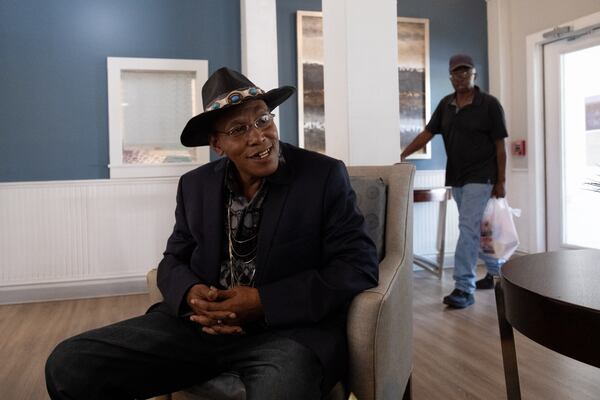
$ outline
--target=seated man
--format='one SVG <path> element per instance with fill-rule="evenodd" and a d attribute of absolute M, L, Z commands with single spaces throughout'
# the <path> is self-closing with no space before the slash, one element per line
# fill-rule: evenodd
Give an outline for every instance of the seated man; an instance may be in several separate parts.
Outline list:
<path fill-rule="evenodd" d="M 347 362 L 346 323 L 347 307 L 356 294 L 377 284 L 378 268 L 375 246 L 365 232 L 364 219 L 357 208 L 345 166 L 342 162 L 280 142 L 271 111 L 295 92 L 291 86 L 264 92 L 238 72 L 223 68 L 215 72 L 203 87 L 204 112 L 189 120 L 181 136 L 182 143 L 190 147 L 210 144 L 216 153 L 225 157 L 198 168 L 180 177 L 177 194 L 176 222 L 158 269 L 158 284 L 165 301 L 151 307 L 145 315 L 81 334 L 59 344 L 49 358 L 46 367 L 47 388 L 52 399 L 122 399 L 145 398 L 175 391 L 206 381 L 226 371 L 236 371 L 245 385 L 248 399 L 319 399 L 343 376 Z"/>

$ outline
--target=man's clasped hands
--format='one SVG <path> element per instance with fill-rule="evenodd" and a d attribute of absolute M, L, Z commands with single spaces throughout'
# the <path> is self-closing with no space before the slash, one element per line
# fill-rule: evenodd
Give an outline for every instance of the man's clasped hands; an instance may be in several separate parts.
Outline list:
<path fill-rule="evenodd" d="M 245 333 L 242 325 L 256 321 L 263 317 L 263 309 L 257 289 L 249 286 L 238 286 L 226 290 L 222 290 L 202 284 L 196 284 L 190 288 L 185 299 L 193 312 L 189 319 L 200 324 L 204 332 L 211 335 L 230 334 L 241 334 Z"/>

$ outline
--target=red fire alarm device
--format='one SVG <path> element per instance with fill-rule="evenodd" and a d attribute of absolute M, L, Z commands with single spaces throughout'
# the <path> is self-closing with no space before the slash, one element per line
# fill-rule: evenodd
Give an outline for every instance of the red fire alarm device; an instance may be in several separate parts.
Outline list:
<path fill-rule="evenodd" d="M 526 144 L 525 140 L 516 140 L 518 141 L 513 141 L 511 145 L 511 151 L 513 156 L 525 156 L 526 154 Z"/>

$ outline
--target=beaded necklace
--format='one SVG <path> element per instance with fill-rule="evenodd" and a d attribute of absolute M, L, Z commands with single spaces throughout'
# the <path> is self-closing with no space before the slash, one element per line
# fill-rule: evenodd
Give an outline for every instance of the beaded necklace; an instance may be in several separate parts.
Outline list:
<path fill-rule="evenodd" d="M 223 278 L 228 287 L 232 287 L 241 285 L 252 286 L 254 282 L 256 267 L 257 241 L 257 237 L 262 211 L 262 204 L 268 190 L 267 184 L 264 180 L 256 193 L 249 203 L 244 206 L 242 201 L 235 201 L 235 192 L 230 189 L 228 198 L 226 227 L 227 239 L 227 246 L 228 258 L 226 266 L 228 275 Z"/>
<path fill-rule="evenodd" d="M 233 232 L 231 214 L 233 195 L 234 194 L 230 193 L 228 205 L 227 209 L 228 241 L 229 269 L 230 275 L 230 287 L 241 286 L 239 285 L 251 286 L 254 279 L 256 267 L 251 265 L 256 260 L 257 246 L 257 232 L 245 239 L 241 240 L 237 240 Z M 242 246 L 255 240 L 254 245 L 244 254 L 239 254 Z M 251 270 L 250 277 L 242 280 L 244 274 L 239 271 L 244 271 L 249 266 Z M 244 211 L 238 222 L 238 230 L 246 215 L 246 212 Z M 242 264 L 242 268 L 238 268 L 236 262 Z M 246 258 L 250 256 L 250 260 Z"/>

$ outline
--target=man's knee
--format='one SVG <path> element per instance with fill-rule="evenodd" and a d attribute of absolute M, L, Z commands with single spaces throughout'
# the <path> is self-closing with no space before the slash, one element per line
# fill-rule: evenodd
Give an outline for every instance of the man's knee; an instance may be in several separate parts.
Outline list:
<path fill-rule="evenodd" d="M 249 400 L 256 399 L 317 399 L 321 397 L 320 388 L 323 377 L 323 367 L 313 351 L 290 339 L 282 339 L 277 346 L 263 350 L 264 359 L 242 372 L 242 379 L 246 387 Z"/>
<path fill-rule="evenodd" d="M 70 365 L 75 358 L 75 354 L 74 348 L 71 343 L 72 339 L 67 339 L 56 346 L 46 361 L 45 369 L 46 383 L 49 389 L 59 390 L 64 384 L 67 379 L 66 375 L 73 370 Z"/>
<path fill-rule="evenodd" d="M 58 344 L 47 359 L 45 367 L 46 386 L 52 399 L 71 398 L 69 397 L 64 397 L 67 393 L 76 394 L 80 390 L 75 386 L 80 382 L 86 382 L 87 385 L 93 379 L 81 379 L 81 377 L 86 375 L 86 370 L 92 365 L 86 362 L 82 344 L 77 338 L 70 338 Z"/>

